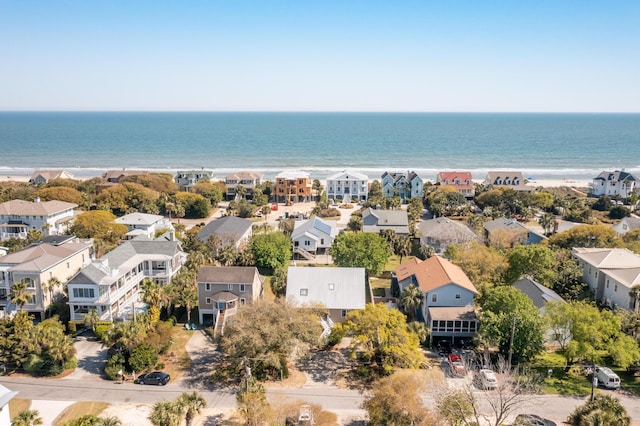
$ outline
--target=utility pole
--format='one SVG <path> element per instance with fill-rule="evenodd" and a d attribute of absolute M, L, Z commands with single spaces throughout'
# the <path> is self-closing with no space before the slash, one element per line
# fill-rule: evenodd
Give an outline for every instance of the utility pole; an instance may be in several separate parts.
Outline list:
<path fill-rule="evenodd" d="M 512 362 L 513 346 L 514 338 L 516 322 L 516 317 L 515 315 L 512 319 L 509 347 L 508 358 L 508 367 L 510 371 L 511 369 Z"/>

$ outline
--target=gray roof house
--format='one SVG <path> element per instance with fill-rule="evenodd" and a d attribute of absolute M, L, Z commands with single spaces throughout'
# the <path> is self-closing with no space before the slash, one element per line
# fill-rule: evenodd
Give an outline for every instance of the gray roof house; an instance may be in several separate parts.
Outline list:
<path fill-rule="evenodd" d="M 211 235 L 216 235 L 221 239 L 222 246 L 233 245 L 237 249 L 248 243 L 251 238 L 253 222 L 247 219 L 240 218 L 235 216 L 226 216 L 219 219 L 213 220 L 203 227 L 198 233 L 198 238 L 205 243 Z"/>
<path fill-rule="evenodd" d="M 612 172 L 606 171 L 601 172 L 591 183 L 591 195 L 596 196 L 616 196 L 618 195 L 623 198 L 629 197 L 634 192 L 638 192 L 638 179 L 629 173 L 623 170 L 617 170 Z"/>
<path fill-rule="evenodd" d="M 419 226 L 421 237 L 421 244 L 431 246 L 436 252 L 441 254 L 446 250 L 448 245 L 453 244 L 458 244 L 473 241 L 479 241 L 480 239 L 469 227 L 462 223 L 445 217 L 438 218 L 422 221 Z"/>
<path fill-rule="evenodd" d="M 534 190 L 535 188 L 526 185 L 522 172 L 516 171 L 489 171 L 483 182 L 484 187 L 490 185 L 497 186 L 503 186 L 508 187 L 517 191 L 530 192 Z"/>
<path fill-rule="evenodd" d="M 57 200 L 47 201 L 41 201 L 37 198 L 32 202 L 16 199 L 5 202 L 0 204 L 0 241 L 11 238 L 17 238 L 26 239 L 27 235 L 30 230 L 40 230 L 46 235 L 53 235 L 64 234 L 67 230 L 69 224 L 74 218 L 74 210 L 77 206 L 77 204 Z"/>
<path fill-rule="evenodd" d="M 213 177 L 213 171 L 207 171 L 203 170 L 199 170 L 179 171 L 176 173 L 175 180 L 181 191 L 188 191 L 196 184 L 201 181 L 210 181 Z"/>
<path fill-rule="evenodd" d="M 422 198 L 423 194 L 423 180 L 413 171 L 405 173 L 391 172 L 384 172 L 381 177 L 381 182 L 383 194 L 387 197 L 399 196 L 403 201 L 412 198 Z"/>
<path fill-rule="evenodd" d="M 408 216 L 406 210 L 382 210 L 367 208 L 362 215 L 362 228 L 363 232 L 379 233 L 386 228 L 393 231 L 398 235 L 406 236 L 410 234 L 408 223 Z"/>
<path fill-rule="evenodd" d="M 558 302 L 565 303 L 564 299 L 551 289 L 543 285 L 538 283 L 530 277 L 524 277 L 512 285 L 527 296 L 538 310 L 540 315 L 544 316 L 546 312 L 546 305 L 550 302 Z M 545 344 L 552 345 L 560 339 L 566 342 L 570 339 L 570 333 L 565 329 L 554 329 L 550 327 L 544 332 Z"/>
<path fill-rule="evenodd" d="M 83 268 L 66 283 L 69 297 L 70 319 L 74 321 L 82 321 L 85 314 L 91 309 L 96 309 L 102 320 L 110 321 L 131 319 L 135 312 L 146 310 L 140 299 L 142 282 L 146 279 L 151 279 L 161 285 L 167 284 L 186 262 L 187 256 L 182 250 L 178 241 L 154 240 L 142 236 L 132 240 L 126 241 L 99 259 Z"/>
<path fill-rule="evenodd" d="M 291 237 L 293 244 L 294 253 L 308 260 L 312 259 L 319 254 L 324 254 L 328 252 L 337 234 L 336 221 L 325 221 L 318 217 L 314 218 L 295 222 L 293 231 Z"/>
<path fill-rule="evenodd" d="M 327 267 L 299 267 L 292 266 L 288 268 L 286 300 L 301 305 L 323 304 L 328 310 L 328 318 L 334 322 L 342 322 L 348 311 L 364 309 L 367 299 L 367 292 L 366 277 L 364 268 Z"/>
<path fill-rule="evenodd" d="M 490 221 L 484 223 L 485 236 L 490 242 L 501 234 L 506 234 L 510 235 L 510 241 L 512 246 L 518 244 L 537 244 L 546 239 L 544 236 L 526 227 L 515 219 L 509 218 L 497 218 L 497 219 Z"/>
<path fill-rule="evenodd" d="M 57 169 L 59 170 L 36 170 L 31 176 L 28 183 L 37 184 L 43 184 L 55 179 L 73 179 L 73 175 L 65 170 Z"/>
<path fill-rule="evenodd" d="M 626 217 L 619 222 L 614 225 L 613 228 L 617 233 L 621 235 L 638 228 L 640 228 L 640 218 L 634 217 Z"/>

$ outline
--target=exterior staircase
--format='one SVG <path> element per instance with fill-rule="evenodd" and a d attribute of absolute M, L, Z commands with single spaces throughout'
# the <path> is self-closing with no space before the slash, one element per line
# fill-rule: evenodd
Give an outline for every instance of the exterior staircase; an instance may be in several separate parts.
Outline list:
<path fill-rule="evenodd" d="M 321 325 L 323 329 L 323 331 L 321 334 L 321 338 L 326 338 L 330 335 L 331 331 L 335 324 L 334 323 L 329 316 L 324 316 L 326 317 L 321 318 Z"/>
<path fill-rule="evenodd" d="M 316 256 L 313 254 L 305 250 L 300 247 L 295 247 L 293 252 L 299 255 L 307 260 L 314 260 Z"/>
<path fill-rule="evenodd" d="M 224 332 L 225 320 L 225 312 L 227 311 L 221 311 L 223 312 L 218 311 L 218 315 L 216 317 L 216 322 L 214 330 L 214 337 L 222 336 Z"/>

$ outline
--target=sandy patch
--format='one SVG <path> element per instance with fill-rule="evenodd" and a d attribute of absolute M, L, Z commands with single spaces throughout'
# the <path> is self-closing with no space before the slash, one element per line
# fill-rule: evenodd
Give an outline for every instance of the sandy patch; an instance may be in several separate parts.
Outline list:
<path fill-rule="evenodd" d="M 113 403 L 101 413 L 100 417 L 114 416 L 118 418 L 123 425 L 132 426 L 152 426 L 152 423 L 148 419 L 148 417 L 151 412 L 153 405 L 151 404 L 129 403 Z"/>

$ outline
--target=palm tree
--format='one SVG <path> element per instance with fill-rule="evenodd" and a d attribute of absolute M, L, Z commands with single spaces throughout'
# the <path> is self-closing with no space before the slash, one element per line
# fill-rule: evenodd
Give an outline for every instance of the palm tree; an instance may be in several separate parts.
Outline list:
<path fill-rule="evenodd" d="M 423 301 L 423 295 L 422 291 L 418 286 L 411 284 L 403 290 L 400 299 L 401 304 L 406 311 L 410 312 L 412 319 L 415 319 L 417 316 L 417 309 L 422 305 Z"/>
<path fill-rule="evenodd" d="M 99 315 L 97 310 L 95 309 L 90 309 L 87 314 L 86 313 L 83 317 L 84 321 L 84 325 L 88 327 L 91 327 L 92 330 L 95 334 L 96 329 L 96 325 L 100 322 L 100 315 Z"/>
<path fill-rule="evenodd" d="M 431 246 L 427 244 L 422 244 L 419 249 L 419 251 L 421 258 L 426 259 L 427 259 L 435 255 L 435 249 Z"/>
<path fill-rule="evenodd" d="M 152 306 L 156 306 L 160 307 L 160 305 L 162 298 L 162 294 L 161 287 L 154 281 L 149 279 L 145 279 L 142 284 L 142 298 L 143 302 L 148 304 Z"/>
<path fill-rule="evenodd" d="M 192 421 L 197 415 L 201 413 L 201 410 L 207 406 L 206 400 L 196 391 L 189 393 L 185 392 L 179 397 L 179 401 L 184 411 L 186 426 L 190 426 Z"/>
<path fill-rule="evenodd" d="M 65 361 L 73 357 L 75 353 L 75 348 L 71 339 L 67 336 L 63 334 L 51 336 L 48 340 L 48 352 L 49 356 L 53 362 L 60 362 L 60 366 L 64 368 Z"/>
<path fill-rule="evenodd" d="M 97 423 L 93 424 L 96 426 L 122 426 L 122 423 L 118 417 L 112 416 L 106 416 L 108 417 L 103 417 L 99 418 Z"/>
<path fill-rule="evenodd" d="M 187 314 L 187 323 L 191 323 L 191 311 L 194 306 L 198 304 L 198 299 L 197 288 L 193 285 L 189 285 L 179 289 L 175 306 L 180 307 L 178 306 L 185 307 Z"/>
<path fill-rule="evenodd" d="M 38 410 L 29 410 L 29 409 L 21 412 L 17 415 L 12 424 L 14 426 L 32 426 L 39 425 L 43 424 L 43 421 L 39 414 Z"/>
<path fill-rule="evenodd" d="M 576 409 L 569 417 L 567 422 L 573 426 L 587 426 L 610 425 L 628 426 L 631 420 L 627 413 L 625 408 L 621 405 L 619 400 L 609 395 L 597 395 L 594 400 L 576 408 Z"/>
<path fill-rule="evenodd" d="M 394 245 L 394 249 L 395 253 L 399 256 L 400 263 L 402 263 L 403 257 L 410 255 L 412 250 L 412 238 L 409 236 L 402 236 L 395 239 Z"/>
<path fill-rule="evenodd" d="M 154 426 L 179 426 L 182 415 L 182 408 L 179 403 L 165 400 L 155 403 L 148 418 Z"/>
<path fill-rule="evenodd" d="M 43 283 L 43 289 L 49 293 L 49 302 L 48 306 L 49 316 L 51 311 L 51 306 L 53 303 L 54 292 L 57 287 L 61 285 L 61 283 L 59 279 L 55 277 L 52 277 L 47 281 Z"/>
<path fill-rule="evenodd" d="M 553 230 L 553 229 L 555 222 L 555 216 L 549 213 L 546 213 L 540 217 L 538 221 L 539 221 L 539 223 L 542 227 L 544 229 L 545 235 L 550 235 Z"/>
<path fill-rule="evenodd" d="M 29 302 L 31 298 L 31 294 L 27 290 L 27 283 L 24 281 L 18 281 L 11 286 L 11 290 L 9 294 L 10 301 L 18 306 L 19 310 L 22 311 L 23 306 Z"/>

